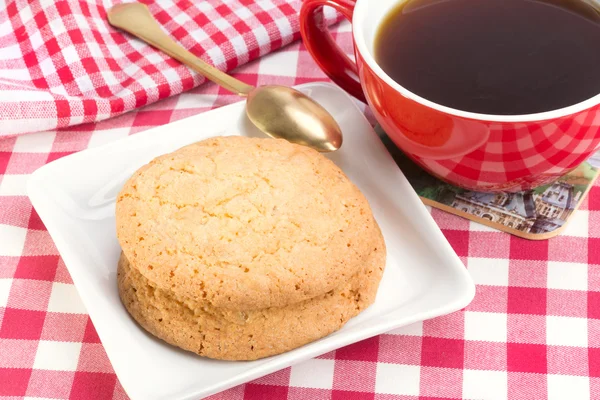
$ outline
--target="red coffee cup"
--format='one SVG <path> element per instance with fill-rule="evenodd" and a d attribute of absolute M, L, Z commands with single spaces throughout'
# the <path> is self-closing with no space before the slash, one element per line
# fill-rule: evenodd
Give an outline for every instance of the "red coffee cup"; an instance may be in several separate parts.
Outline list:
<path fill-rule="evenodd" d="M 358 0 L 354 3 L 348 0 L 304 0 L 300 14 L 301 32 L 305 45 L 317 63 L 331 79 L 353 96 L 369 104 L 378 122 L 398 147 L 426 170 L 443 180 L 468 189 L 480 191 L 517 191 L 529 189 L 551 182 L 575 168 L 584 161 L 600 146 L 600 94 L 580 103 L 556 110 L 528 115 L 490 115 L 462 111 L 440 105 L 414 94 L 390 78 L 379 66 L 373 56 L 373 42 L 378 28 L 385 16 L 398 4 L 398 0 Z M 334 42 L 325 25 L 322 11 L 323 5 L 332 7 L 351 21 L 356 63 L 349 59 Z"/>

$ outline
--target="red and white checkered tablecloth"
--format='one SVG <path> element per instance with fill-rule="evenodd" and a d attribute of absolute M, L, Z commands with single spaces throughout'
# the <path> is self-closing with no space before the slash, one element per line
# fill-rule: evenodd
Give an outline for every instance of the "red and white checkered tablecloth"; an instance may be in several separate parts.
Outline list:
<path fill-rule="evenodd" d="M 123 0 L 8 0 L 0 3 L 0 137 L 29 132 L 36 132 L 106 119 L 193 88 L 204 82 L 204 78 L 164 54 L 110 26 L 107 20 L 107 9 Z M 150 11 L 168 34 L 188 50 L 220 69 L 230 70 L 275 50 L 299 38 L 298 14 L 302 0 L 204 0 L 196 2 L 187 0 L 138 0 L 148 5 Z M 326 16 L 330 23 L 337 17 L 330 9 Z"/>
<path fill-rule="evenodd" d="M 419 323 L 343 348 L 211 397 L 215 400 L 296 400 L 331 399 L 355 400 L 430 399 L 549 399 L 572 400 L 600 398 L 600 186 L 595 186 L 563 234 L 548 241 L 527 241 L 487 228 L 434 209 L 431 213 L 477 283 L 476 299 L 465 309 L 447 316 Z M 38 398 L 99 400 L 128 398 L 117 379 L 54 244 L 25 194 L 25 184 L 30 173 L 53 159 L 239 100 L 213 85 L 205 86 L 97 124 L 86 124 L 62 130 L 24 135 L 0 140 L 0 399 Z M 301 45 L 297 43 L 240 69 L 236 76 L 252 84 L 276 83 L 290 85 L 326 79 Z M 350 52 L 350 35 L 347 24 L 342 24 L 335 36 Z"/>

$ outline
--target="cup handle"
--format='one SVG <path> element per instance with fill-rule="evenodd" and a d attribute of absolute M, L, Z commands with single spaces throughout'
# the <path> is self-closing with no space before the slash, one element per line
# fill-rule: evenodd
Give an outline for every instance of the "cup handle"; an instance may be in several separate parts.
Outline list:
<path fill-rule="evenodd" d="M 354 97 L 366 103 L 366 99 L 360 83 L 357 65 L 341 49 L 334 41 L 326 26 L 323 13 L 323 6 L 329 6 L 340 12 L 345 18 L 351 21 L 355 2 L 348 0 L 305 0 L 302 5 L 300 13 L 300 31 L 305 45 L 312 56 L 321 69 L 337 84 Z"/>

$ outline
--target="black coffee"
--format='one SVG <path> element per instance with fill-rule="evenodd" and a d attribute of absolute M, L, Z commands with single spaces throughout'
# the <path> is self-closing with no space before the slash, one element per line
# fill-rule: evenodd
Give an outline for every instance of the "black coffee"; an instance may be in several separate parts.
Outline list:
<path fill-rule="evenodd" d="M 405 88 L 433 102 L 461 110 L 481 113 L 511 115 L 548 111 L 575 104 L 600 93 L 600 14 L 595 8 L 580 0 L 409 0 L 389 13 L 380 28 L 375 41 L 375 58 L 384 71 Z"/>

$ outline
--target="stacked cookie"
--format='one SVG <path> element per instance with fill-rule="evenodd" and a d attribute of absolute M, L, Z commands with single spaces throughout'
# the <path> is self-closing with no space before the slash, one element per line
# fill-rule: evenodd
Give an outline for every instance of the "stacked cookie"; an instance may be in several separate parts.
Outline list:
<path fill-rule="evenodd" d="M 157 158 L 137 171 L 125 185 L 117 199 L 117 235 L 123 251 L 118 268 L 119 293 L 127 310 L 142 327 L 168 343 L 210 358 L 234 360 L 251 360 L 284 352 L 325 336 L 336 330 L 374 301 L 385 263 L 385 245 L 380 231 L 365 198 L 336 165 L 314 150 L 281 140 L 238 137 L 222 137 L 203 141 Z"/>

